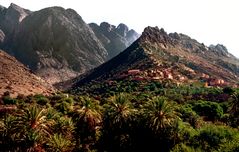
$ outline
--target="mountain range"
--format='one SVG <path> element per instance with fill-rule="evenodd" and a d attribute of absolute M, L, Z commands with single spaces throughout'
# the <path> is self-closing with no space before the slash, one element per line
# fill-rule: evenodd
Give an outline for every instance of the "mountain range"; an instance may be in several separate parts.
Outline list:
<path fill-rule="evenodd" d="M 98 30 L 90 27 L 94 24 L 87 25 L 78 13 L 71 9 L 66 9 L 59 7 L 52 7 L 33 12 L 22 8 L 12 3 L 8 8 L 1 7 L 0 12 L 0 48 L 6 51 L 32 70 L 37 75 L 45 79 L 52 84 L 58 82 L 70 79 L 91 69 L 98 66 L 116 55 L 122 51 L 131 43 L 138 38 L 138 34 L 134 30 L 129 31 L 127 26 L 123 24 L 120 24 L 117 29 L 112 32 L 106 33 L 103 28 Z M 104 34 L 107 39 L 102 38 Z"/>
<path fill-rule="evenodd" d="M 0 6 L 0 49 L 4 50 L 6 53 L 1 52 L 3 61 L 7 61 L 0 64 L 3 72 L 6 64 L 11 64 L 9 70 L 12 75 L 19 73 L 19 77 L 17 77 L 12 80 L 8 74 L 1 72 L 2 81 L 6 77 L 8 81 L 15 81 L 14 79 L 18 79 L 24 82 L 27 78 L 26 86 L 37 83 L 38 92 L 46 93 L 46 88 L 50 88 L 51 93 L 53 89 L 52 84 L 60 88 L 70 88 L 74 90 L 82 86 L 91 82 L 108 82 L 121 80 L 140 81 L 157 81 L 161 82 L 168 81 L 175 84 L 192 83 L 200 81 L 207 86 L 237 86 L 239 79 L 239 60 L 228 52 L 227 48 L 220 44 L 207 46 L 193 39 L 186 35 L 178 33 L 169 33 L 157 27 L 146 27 L 141 35 L 126 25 L 122 23 L 117 26 L 115 26 L 103 21 L 100 25 L 93 23 L 87 24 L 77 12 L 71 9 L 65 9 L 61 7 L 51 7 L 36 11 L 31 11 L 20 7 L 13 3 L 7 8 Z M 23 84 L 9 88 L 18 88 Z M 14 73 L 14 66 L 18 67 Z M 12 62 L 7 62 L 10 57 Z M 41 86 L 42 82 L 47 84 Z M 4 85 L 3 88 L 9 87 Z"/>

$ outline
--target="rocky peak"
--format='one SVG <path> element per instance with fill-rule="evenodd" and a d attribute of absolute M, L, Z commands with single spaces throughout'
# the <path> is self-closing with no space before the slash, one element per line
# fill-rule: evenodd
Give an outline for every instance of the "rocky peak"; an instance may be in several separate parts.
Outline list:
<path fill-rule="evenodd" d="M 0 5 L 0 12 L 1 12 L 6 9 L 5 7 Z"/>
<path fill-rule="evenodd" d="M 7 10 L 6 15 L 7 18 L 10 19 L 18 20 L 20 23 L 29 13 L 29 11 L 24 9 L 19 6 L 15 4 L 11 3 Z"/>
<path fill-rule="evenodd" d="M 126 38 L 129 42 L 129 44 L 133 43 L 134 41 L 140 37 L 140 35 L 134 30 L 132 29 L 128 31 L 126 37 Z"/>
<path fill-rule="evenodd" d="M 154 43 L 163 44 L 164 47 L 167 47 L 170 43 L 170 45 L 174 45 L 175 42 L 174 41 L 165 31 L 162 27 L 160 30 L 157 26 L 155 27 L 151 27 L 149 26 L 145 28 L 143 32 L 141 37 L 140 38 L 141 42 L 147 42 Z"/>
<path fill-rule="evenodd" d="M 215 45 L 217 46 L 213 45 L 211 45 L 210 44 L 209 49 L 220 55 L 222 55 L 227 56 L 229 53 L 227 49 L 224 45 L 220 44 Z"/>
<path fill-rule="evenodd" d="M 68 8 L 70 9 L 66 9 L 66 10 L 69 14 L 76 15 L 76 14 L 79 15 L 75 10 Z"/>
<path fill-rule="evenodd" d="M 128 31 L 129 31 L 129 29 L 125 24 L 121 23 L 117 26 L 117 31 L 121 36 L 125 37 L 126 36 Z"/>
<path fill-rule="evenodd" d="M 228 53 L 228 50 L 227 49 L 224 45 L 218 44 L 214 47 L 219 51 Z"/>
<path fill-rule="evenodd" d="M 139 34 L 136 31 L 132 30 L 129 31 L 128 27 L 124 24 L 120 23 L 117 27 L 106 22 L 102 22 L 99 27 L 98 25 L 94 23 L 90 23 L 89 25 L 100 41 L 104 46 L 108 52 L 108 59 L 110 59 L 114 57 L 124 50 L 130 45 L 137 39 L 139 38 Z"/>
<path fill-rule="evenodd" d="M 102 22 L 100 25 L 101 28 L 109 32 L 115 29 L 115 26 L 110 24 L 106 22 Z"/>
<path fill-rule="evenodd" d="M 89 26 L 92 28 L 98 28 L 98 25 L 95 23 L 89 23 Z"/>
<path fill-rule="evenodd" d="M 179 34 L 175 32 L 174 33 L 170 33 L 169 36 L 174 39 L 180 40 L 181 38 Z"/>
<path fill-rule="evenodd" d="M 60 16 L 65 15 L 66 10 L 64 8 L 60 7 L 53 6 L 55 7 L 51 7 L 45 8 L 39 11 L 33 13 L 33 15 L 37 15 L 36 14 L 40 16 L 42 16 L 42 18 L 48 18 L 49 16 L 58 17 L 62 17 Z M 60 15 L 61 14 L 63 15 Z"/>
<path fill-rule="evenodd" d="M 8 8 L 2 8 L 0 10 L 2 9 L 2 11 L 0 11 L 0 25 L 1 30 L 5 33 L 6 37 L 9 37 L 6 39 L 9 39 L 14 36 L 14 32 L 18 27 L 18 26 L 26 16 L 28 16 L 31 12 L 28 10 L 24 9 L 20 7 L 15 4 L 12 3 Z"/>

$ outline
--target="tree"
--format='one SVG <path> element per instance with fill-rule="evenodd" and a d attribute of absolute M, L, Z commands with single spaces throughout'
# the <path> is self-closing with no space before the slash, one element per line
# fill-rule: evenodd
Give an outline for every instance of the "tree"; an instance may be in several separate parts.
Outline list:
<path fill-rule="evenodd" d="M 239 111 L 239 93 L 235 93 L 231 95 L 230 104 L 229 102 L 230 107 L 229 111 L 231 115 L 230 122 L 231 120 L 231 126 L 236 127 L 238 127 L 239 123 L 239 117 L 238 119 Z"/>
<path fill-rule="evenodd" d="M 76 124 L 75 129 L 76 146 L 79 148 L 81 142 L 83 150 L 89 150 L 90 146 L 90 144 L 95 143 L 96 138 L 97 128 L 100 124 L 102 120 L 102 118 L 101 113 L 97 110 L 97 106 L 92 103 L 92 100 L 88 97 L 87 97 L 83 99 L 82 103 L 82 107 L 78 110 L 75 111 L 73 115 L 74 115 L 73 118 Z"/>
<path fill-rule="evenodd" d="M 57 133 L 62 135 L 67 139 L 71 140 L 73 138 L 73 134 L 75 129 L 75 125 L 71 118 L 66 116 L 62 117 L 57 117 L 54 119 L 55 121 L 54 125 L 52 126 L 54 134 L 55 133 Z"/>
<path fill-rule="evenodd" d="M 164 129 L 168 126 L 170 126 L 175 119 L 178 118 L 178 114 L 175 110 L 175 106 L 173 104 L 169 103 L 165 97 L 155 97 L 144 106 L 144 112 L 146 115 L 148 121 L 147 123 L 152 130 L 156 132 L 158 132 Z"/>
<path fill-rule="evenodd" d="M 43 145 L 44 142 L 45 144 L 45 139 L 49 138 L 51 135 L 51 127 L 53 123 L 53 120 L 51 120 L 47 119 L 46 114 L 47 116 L 47 109 L 39 108 L 35 105 L 32 106 L 24 109 L 22 110 L 24 111 L 19 112 L 16 119 L 15 124 L 15 129 L 19 134 L 19 139 L 20 137 L 23 141 L 22 148 L 27 150 L 28 151 L 34 151 Z"/>
<path fill-rule="evenodd" d="M 63 137 L 62 134 L 54 134 L 54 135 L 50 137 L 47 143 L 47 149 L 48 151 L 61 152 L 68 152 L 73 150 L 71 141 Z"/>
<path fill-rule="evenodd" d="M 15 149 L 19 148 L 19 138 L 17 136 L 17 131 L 15 129 L 15 123 L 16 117 L 15 117 L 11 115 L 6 115 L 4 119 L 1 121 L 0 122 L 0 149 L 4 151 L 11 151 Z"/>
<path fill-rule="evenodd" d="M 233 114 L 239 114 L 239 94 L 237 93 L 235 93 L 231 95 L 231 99 L 230 103 L 231 107 L 230 112 Z"/>
<path fill-rule="evenodd" d="M 130 135 L 132 127 L 132 122 L 137 111 L 134 108 L 131 102 L 130 103 L 130 98 L 127 94 L 121 93 L 120 94 L 112 96 L 109 101 L 109 104 L 104 105 L 105 107 L 105 111 L 103 120 L 102 133 L 102 138 L 101 143 L 105 148 L 106 149 L 110 151 L 127 151 L 127 148 L 129 148 L 131 138 Z"/>
<path fill-rule="evenodd" d="M 106 117 L 112 121 L 110 123 L 112 127 L 115 126 L 122 128 L 124 124 L 132 118 L 132 114 L 137 111 L 133 108 L 132 102 L 131 104 L 129 101 L 129 96 L 126 94 L 121 93 L 121 94 L 111 97 L 109 107 L 106 108 Z"/>

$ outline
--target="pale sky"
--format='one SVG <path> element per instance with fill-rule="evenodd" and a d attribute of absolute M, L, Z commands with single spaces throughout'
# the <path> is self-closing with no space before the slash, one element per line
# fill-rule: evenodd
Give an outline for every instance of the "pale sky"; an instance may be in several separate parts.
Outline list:
<path fill-rule="evenodd" d="M 14 3 L 22 7 L 35 11 L 46 7 L 55 6 L 61 6 L 65 8 L 71 8 L 77 11 L 87 23 L 94 22 L 99 24 L 105 20 L 111 24 L 117 25 L 120 23 L 124 23 L 138 32 L 141 33 L 146 26 L 157 26 L 160 28 L 164 28 L 168 33 L 173 32 L 183 33 L 207 45 L 220 43 L 226 46 L 231 53 L 238 57 L 239 57 L 239 44 L 238 40 L 239 34 L 239 0 L 1 0 L 0 5 L 7 7 L 12 3 Z"/>

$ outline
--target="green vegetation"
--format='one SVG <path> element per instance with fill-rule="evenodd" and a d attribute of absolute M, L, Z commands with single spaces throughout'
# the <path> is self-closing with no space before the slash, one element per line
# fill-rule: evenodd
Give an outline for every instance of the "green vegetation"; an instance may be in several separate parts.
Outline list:
<path fill-rule="evenodd" d="M 207 151 L 212 152 L 218 151 L 223 152 L 231 151 L 235 152 L 239 151 L 239 120 L 238 116 L 239 112 L 239 94 L 238 89 L 228 88 L 205 88 L 197 85 L 181 86 L 167 86 L 158 82 L 147 82 L 141 83 L 133 81 L 124 83 L 119 81 L 112 84 L 98 84 L 81 88 L 80 94 L 71 95 L 59 94 L 48 96 L 38 95 L 25 97 L 23 96 L 13 99 L 8 95 L 3 97 L 0 112 L 0 148 L 2 152 L 15 151 L 61 151 L 65 152 L 74 151 L 82 151 L 86 152 L 95 151 L 122 152 L 139 151 L 192 152 L 190 151 L 201 152 Z"/>

